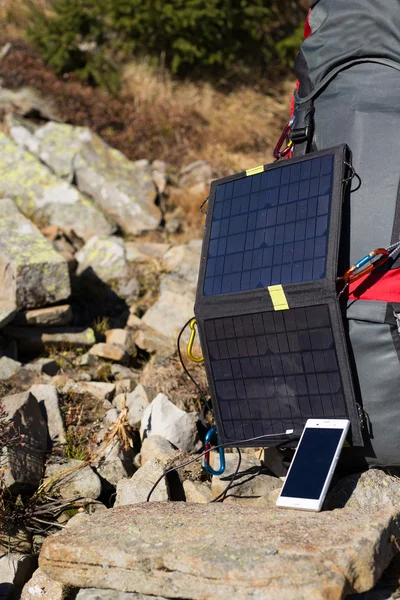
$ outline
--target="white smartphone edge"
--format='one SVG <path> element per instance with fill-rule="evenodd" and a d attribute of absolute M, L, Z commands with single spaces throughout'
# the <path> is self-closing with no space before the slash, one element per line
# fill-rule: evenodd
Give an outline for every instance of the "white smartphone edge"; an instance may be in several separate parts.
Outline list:
<path fill-rule="evenodd" d="M 350 425 L 350 421 L 346 419 L 308 419 L 306 423 L 285 479 L 289 476 L 293 464 L 297 453 L 298 448 L 299 448 L 306 429 L 313 428 L 323 429 L 326 428 L 335 428 L 342 429 L 342 434 L 338 443 L 336 451 L 333 459 L 319 499 L 310 499 L 290 497 L 285 497 L 279 496 L 276 502 L 276 506 L 282 508 L 290 508 L 300 510 L 320 512 L 321 510 L 339 458 Z"/>

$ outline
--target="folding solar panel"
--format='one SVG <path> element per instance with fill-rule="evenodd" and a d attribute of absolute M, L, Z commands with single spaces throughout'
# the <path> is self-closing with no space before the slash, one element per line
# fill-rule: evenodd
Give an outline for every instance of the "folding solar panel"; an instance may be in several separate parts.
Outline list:
<path fill-rule="evenodd" d="M 308 418 L 350 418 L 353 445 L 362 445 L 359 412 L 353 390 L 342 318 L 336 290 L 338 251 L 341 228 L 343 193 L 349 158 L 348 147 L 342 146 L 261 167 L 212 182 L 210 193 L 195 310 L 219 435 L 222 442 L 245 446 L 260 446 L 260 441 L 245 441 L 253 437 L 284 432 L 292 428 L 300 434 Z M 274 441 L 284 441 L 288 437 L 283 435 Z"/>

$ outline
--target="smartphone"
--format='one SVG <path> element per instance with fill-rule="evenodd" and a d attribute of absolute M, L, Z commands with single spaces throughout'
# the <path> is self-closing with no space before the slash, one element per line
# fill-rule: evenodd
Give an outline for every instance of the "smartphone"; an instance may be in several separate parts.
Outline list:
<path fill-rule="evenodd" d="M 349 429 L 350 421 L 343 419 L 309 419 L 307 421 L 285 480 L 284 486 L 276 503 L 278 507 L 312 511 L 320 511 L 330 484 L 333 474 Z"/>

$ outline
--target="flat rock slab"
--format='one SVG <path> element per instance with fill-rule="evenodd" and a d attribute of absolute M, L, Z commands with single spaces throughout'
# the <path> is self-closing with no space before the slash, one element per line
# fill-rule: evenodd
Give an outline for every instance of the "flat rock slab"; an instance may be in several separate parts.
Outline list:
<path fill-rule="evenodd" d="M 192 600 L 278 600 L 340 600 L 350 593 L 360 593 L 372 588 L 397 551 L 393 538 L 399 536 L 400 528 L 396 510 L 388 505 L 377 511 L 343 509 L 318 513 L 308 513 L 275 509 L 269 510 L 226 504 L 188 504 L 174 503 L 148 503 L 117 508 L 80 519 L 76 525 L 49 538 L 44 543 L 39 561 L 40 567 L 50 578 L 76 587 L 108 589 Z"/>

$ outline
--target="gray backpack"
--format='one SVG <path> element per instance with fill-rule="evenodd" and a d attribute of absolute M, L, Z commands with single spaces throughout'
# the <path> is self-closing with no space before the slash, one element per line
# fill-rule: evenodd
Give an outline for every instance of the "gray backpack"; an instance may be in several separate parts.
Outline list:
<path fill-rule="evenodd" d="M 294 66 L 300 84 L 295 94 L 295 109 L 291 136 L 295 146 L 295 156 L 346 143 L 352 152 L 352 163 L 358 177 L 353 179 L 344 226 L 343 246 L 347 249 L 346 261 L 349 267 L 377 248 L 394 248 L 390 260 L 372 274 L 353 284 L 345 312 L 352 360 L 354 380 L 365 415 L 364 432 L 365 448 L 345 448 L 342 458 L 351 469 L 366 466 L 400 466 L 400 253 L 396 245 L 400 237 L 399 166 L 397 126 L 400 134 L 400 0 L 316 0 L 308 17 L 311 34 L 303 43 Z"/>

